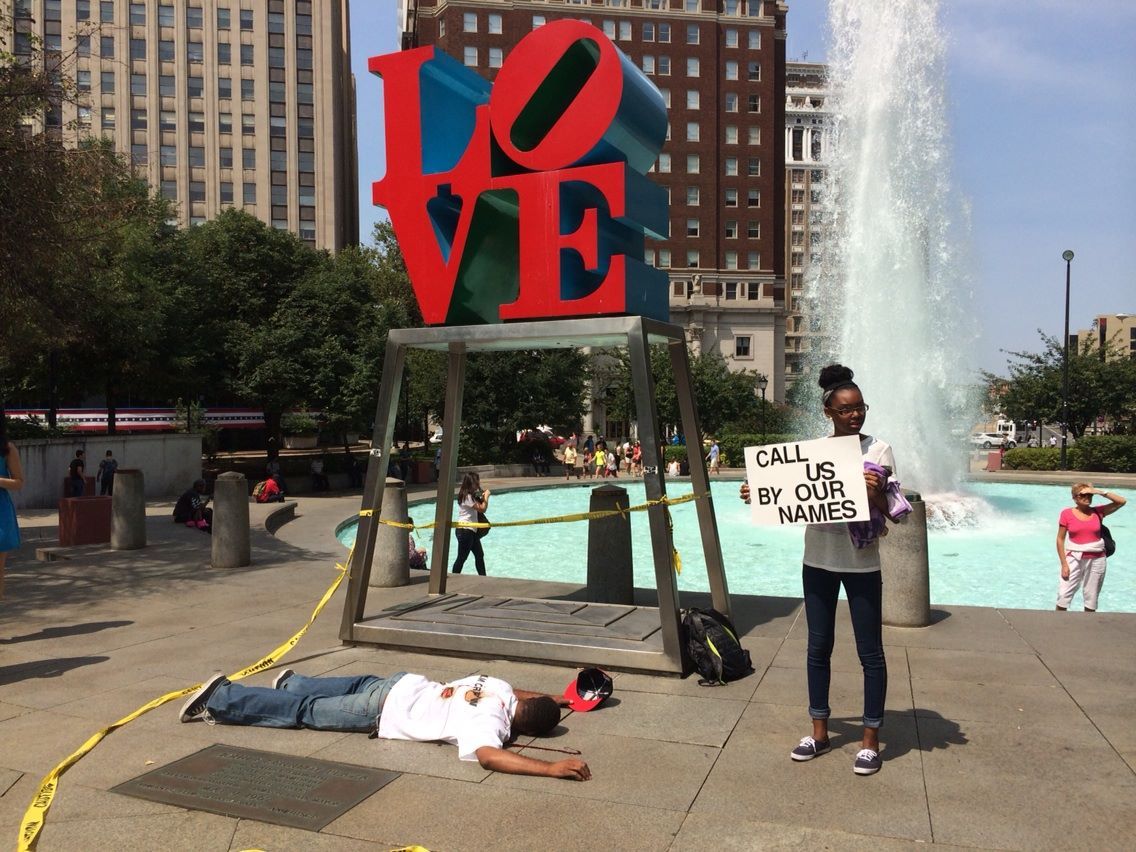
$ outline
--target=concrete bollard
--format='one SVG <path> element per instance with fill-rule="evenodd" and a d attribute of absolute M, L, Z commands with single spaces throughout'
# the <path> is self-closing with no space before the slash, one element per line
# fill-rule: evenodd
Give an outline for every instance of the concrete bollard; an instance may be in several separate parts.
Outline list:
<path fill-rule="evenodd" d="M 410 531 L 402 528 L 380 523 L 376 532 L 375 547 L 369 582 L 370 587 L 394 587 L 409 584 L 408 536 Z M 405 483 L 400 479 L 386 478 L 379 520 L 405 522 L 408 516 Z"/>
<path fill-rule="evenodd" d="M 211 564 L 216 568 L 233 568 L 246 566 L 251 563 L 249 505 L 249 493 L 246 478 L 242 473 L 228 472 L 217 477 L 214 487 Z"/>
<path fill-rule="evenodd" d="M 115 550 L 127 550 L 140 549 L 146 547 L 146 509 L 143 471 L 138 469 L 120 469 L 115 473 L 112 504 L 111 548 Z"/>
<path fill-rule="evenodd" d="M 926 505 L 917 493 L 906 492 L 913 511 L 899 524 L 888 524 L 888 535 L 879 540 L 883 583 L 882 615 L 884 625 L 902 627 L 925 627 L 931 623 L 930 605 L 928 545 L 926 515 Z"/>
<path fill-rule="evenodd" d="M 630 605 L 634 604 L 633 589 L 632 541 L 630 515 L 590 520 L 588 530 L 587 596 L 591 602 Z M 630 505 L 627 490 L 616 485 L 604 485 L 592 489 L 589 509 L 593 512 L 626 508 Z"/>

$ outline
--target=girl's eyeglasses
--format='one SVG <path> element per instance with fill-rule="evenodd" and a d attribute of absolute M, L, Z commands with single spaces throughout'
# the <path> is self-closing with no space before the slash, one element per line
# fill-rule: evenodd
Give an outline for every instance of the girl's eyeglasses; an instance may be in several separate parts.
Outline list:
<path fill-rule="evenodd" d="M 869 410 L 869 406 L 865 403 L 860 405 L 852 406 L 843 406 L 830 409 L 836 413 L 845 416 L 852 414 L 864 414 Z"/>

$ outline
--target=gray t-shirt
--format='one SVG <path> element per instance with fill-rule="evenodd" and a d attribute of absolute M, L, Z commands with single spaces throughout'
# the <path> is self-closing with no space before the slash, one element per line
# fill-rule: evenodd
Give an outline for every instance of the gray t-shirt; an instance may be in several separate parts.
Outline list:
<path fill-rule="evenodd" d="M 846 523 L 809 524 L 805 530 L 804 564 L 814 567 L 837 572 L 866 573 L 879 570 L 880 566 L 878 539 L 862 549 L 858 549 L 852 541 Z M 863 458 L 896 472 L 894 457 L 890 445 L 870 435 L 860 434 L 860 445 Z"/>

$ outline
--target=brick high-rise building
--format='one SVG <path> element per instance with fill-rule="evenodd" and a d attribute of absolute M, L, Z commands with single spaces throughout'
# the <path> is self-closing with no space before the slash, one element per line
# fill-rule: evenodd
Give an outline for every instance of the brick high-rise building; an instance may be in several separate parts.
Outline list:
<path fill-rule="evenodd" d="M 90 136 L 109 138 L 164 195 L 176 202 L 182 224 L 201 223 L 228 207 L 241 207 L 272 226 L 293 231 L 311 245 L 332 250 L 358 242 L 358 172 L 356 151 L 354 82 L 351 74 L 348 0 L 76 0 L 0 0 L 0 7 L 15 21 L 9 42 L 15 55 L 30 55 L 37 39 L 46 58 L 68 57 L 64 72 L 73 75 L 79 103 L 63 103 L 45 116 L 47 128 L 71 144 Z"/>
<path fill-rule="evenodd" d="M 603 31 L 663 92 L 670 118 L 670 133 L 651 177 L 670 192 L 671 235 L 665 242 L 648 241 L 647 260 L 670 274 L 672 321 L 685 326 L 693 350 L 721 352 L 732 369 L 757 371 L 769 377 L 768 399 L 784 400 L 785 277 L 784 272 L 784 97 L 786 4 L 780 0 L 530 0 L 400 0 L 403 47 L 435 45 L 492 81 L 514 44 L 538 26 L 562 18 L 583 19 Z"/>

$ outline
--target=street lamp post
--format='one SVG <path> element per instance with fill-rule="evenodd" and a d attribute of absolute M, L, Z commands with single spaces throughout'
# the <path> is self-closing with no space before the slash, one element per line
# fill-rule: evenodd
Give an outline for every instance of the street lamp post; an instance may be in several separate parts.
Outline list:
<path fill-rule="evenodd" d="M 768 385 L 768 378 L 763 374 L 759 374 L 757 381 L 757 387 L 761 394 L 761 415 L 760 419 L 762 440 L 763 445 L 765 441 L 766 423 L 766 392 Z"/>
<path fill-rule="evenodd" d="M 1066 263 L 1065 309 L 1064 318 L 1064 345 L 1062 395 L 1062 427 L 1060 458 L 1060 469 L 1067 470 L 1068 389 L 1069 369 L 1069 329 L 1071 261 L 1074 257 L 1074 251 L 1066 250 L 1061 254 Z"/>

